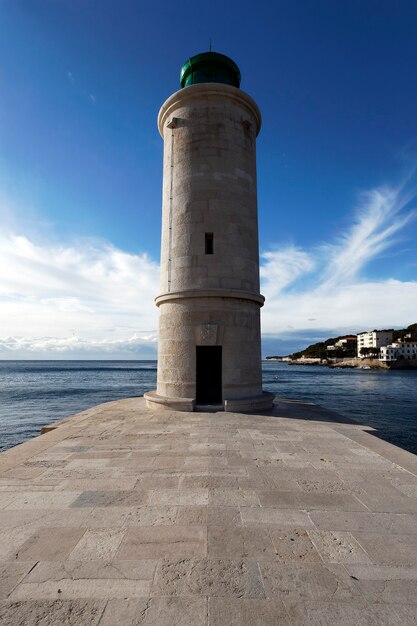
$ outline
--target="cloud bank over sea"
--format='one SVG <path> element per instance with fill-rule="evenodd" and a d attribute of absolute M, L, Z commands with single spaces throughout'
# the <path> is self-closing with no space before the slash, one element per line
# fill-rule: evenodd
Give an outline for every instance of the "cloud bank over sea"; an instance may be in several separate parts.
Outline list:
<path fill-rule="evenodd" d="M 146 252 L 128 253 L 105 241 L 86 239 L 51 244 L 42 237 L 21 233 L 16 224 L 0 233 L 0 358 L 156 358 L 157 334 L 157 310 L 153 302 L 159 290 L 159 266 Z M 394 187 L 385 186 L 362 193 L 349 220 L 350 225 L 331 241 L 324 241 L 307 249 L 295 243 L 276 246 L 261 252 L 261 283 L 266 302 L 262 315 L 263 352 L 285 354 L 326 337 L 380 327 L 403 327 L 416 321 L 417 301 L 417 281 L 386 272 L 377 278 L 366 274 L 371 263 L 407 244 L 407 227 L 416 220 L 415 197 L 408 183 Z M 410 274 L 416 275 L 416 263 Z"/>
<path fill-rule="evenodd" d="M 158 292 L 159 266 L 145 254 L 128 254 L 106 242 L 81 239 L 70 244 L 50 245 L 46 242 L 36 242 L 24 235 L 8 232 L 0 235 L 0 301 L 0 355 L 4 358 L 108 358 L 134 358 L 141 354 L 145 358 L 154 358 L 157 334 L 157 316 L 154 299 Z"/>

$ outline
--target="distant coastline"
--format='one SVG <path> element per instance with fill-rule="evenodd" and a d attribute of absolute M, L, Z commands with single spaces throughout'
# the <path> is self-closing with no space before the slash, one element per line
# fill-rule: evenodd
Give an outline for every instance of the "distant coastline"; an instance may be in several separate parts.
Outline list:
<path fill-rule="evenodd" d="M 285 362 L 291 365 L 316 365 L 339 369 L 341 368 L 375 369 L 392 370 L 408 370 L 417 369 L 417 359 L 409 359 L 399 360 L 392 363 L 386 363 L 374 358 L 337 358 L 333 359 L 329 358 L 309 357 L 292 358 L 289 356 L 266 356 L 266 361 L 272 361 Z"/>
<path fill-rule="evenodd" d="M 293 365 L 319 365 L 334 368 L 340 368 L 412 370 L 417 369 L 417 323 L 413 323 L 405 328 L 395 330 L 391 329 L 366 331 L 360 333 L 333 337 L 310 345 L 298 352 L 294 352 L 286 356 L 276 355 L 267 356 L 265 360 L 272 361 L 287 362 Z"/>

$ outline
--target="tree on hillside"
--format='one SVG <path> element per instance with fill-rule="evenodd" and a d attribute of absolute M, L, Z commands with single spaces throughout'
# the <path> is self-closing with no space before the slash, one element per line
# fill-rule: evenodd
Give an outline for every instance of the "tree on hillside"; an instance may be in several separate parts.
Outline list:
<path fill-rule="evenodd" d="M 364 357 L 375 358 L 379 356 L 379 348 L 375 347 L 362 347 L 360 351 L 360 355 Z"/>

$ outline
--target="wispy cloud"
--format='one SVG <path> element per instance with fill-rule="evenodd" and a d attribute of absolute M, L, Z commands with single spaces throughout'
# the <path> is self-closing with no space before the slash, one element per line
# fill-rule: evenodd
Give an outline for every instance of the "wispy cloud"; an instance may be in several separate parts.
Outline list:
<path fill-rule="evenodd" d="M 272 336 L 287 336 L 305 330 L 334 329 L 334 334 L 357 331 L 378 326 L 399 326 L 417 321 L 417 281 L 404 282 L 393 276 L 371 281 L 366 276 L 366 266 L 398 241 L 399 234 L 417 215 L 412 206 L 415 195 L 401 186 L 395 188 L 386 186 L 363 193 L 354 212 L 353 225 L 333 242 L 325 242 L 309 250 L 285 247 L 262 255 L 264 261 L 261 273 L 264 293 L 267 299 L 263 317 L 263 332 Z M 304 283 L 308 277 L 308 287 Z"/>
<path fill-rule="evenodd" d="M 355 279 L 368 262 L 395 243 L 395 235 L 409 223 L 416 215 L 412 210 L 403 212 L 412 199 L 412 195 L 403 191 L 402 187 L 396 188 L 384 187 L 366 192 L 361 195 L 359 204 L 356 210 L 356 218 L 352 227 L 345 232 L 336 243 L 324 245 L 322 248 L 327 257 L 328 262 L 321 286 L 330 288 L 341 283 L 345 284 Z"/>
<path fill-rule="evenodd" d="M 86 90 L 88 89 L 86 86 L 82 87 L 79 81 L 76 81 L 73 71 L 67 71 L 67 79 L 69 84 L 74 87 L 75 91 L 83 95 L 83 97 L 88 98 L 88 99 L 92 105 L 95 105 L 97 101 L 97 95 Z"/>
<path fill-rule="evenodd" d="M 261 264 L 260 273 L 264 286 L 270 297 L 275 297 L 285 289 L 297 281 L 298 278 L 312 271 L 316 265 L 312 255 L 294 246 L 286 246 L 285 248 L 277 250 L 265 252 L 261 254 Z"/>

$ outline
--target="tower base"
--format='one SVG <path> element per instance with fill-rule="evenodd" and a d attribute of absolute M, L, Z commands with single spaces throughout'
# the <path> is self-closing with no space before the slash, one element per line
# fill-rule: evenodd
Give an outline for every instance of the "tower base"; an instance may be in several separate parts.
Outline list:
<path fill-rule="evenodd" d="M 225 412 L 254 413 L 272 409 L 274 397 L 273 393 L 263 391 L 261 395 L 252 397 L 233 399 L 225 399 L 222 408 Z M 196 410 L 196 403 L 194 398 L 172 398 L 161 396 L 155 391 L 149 391 L 144 394 L 147 407 L 152 409 L 173 410 L 185 412 L 192 412 Z M 197 409 L 204 410 L 202 406 Z"/>

